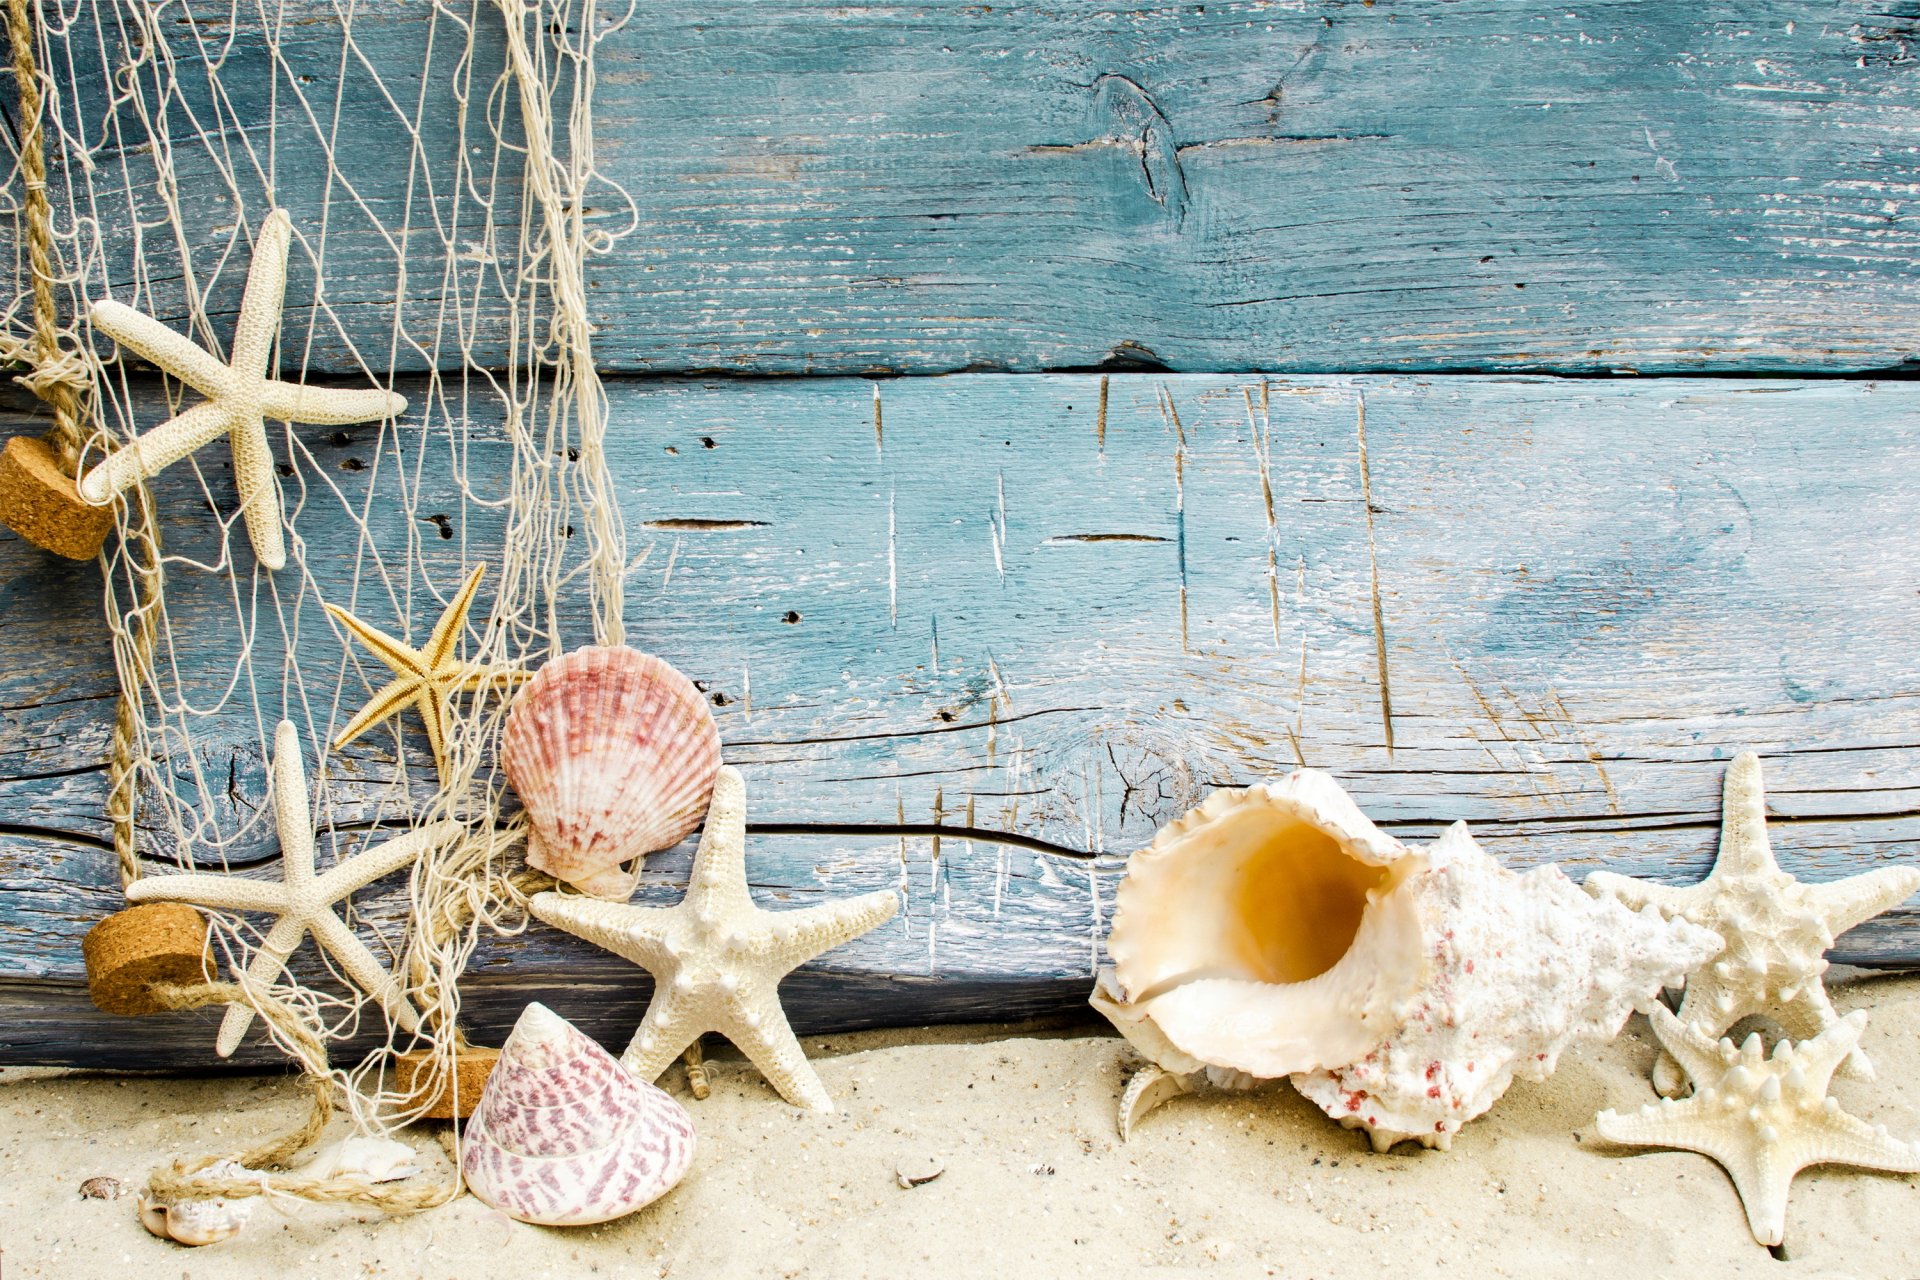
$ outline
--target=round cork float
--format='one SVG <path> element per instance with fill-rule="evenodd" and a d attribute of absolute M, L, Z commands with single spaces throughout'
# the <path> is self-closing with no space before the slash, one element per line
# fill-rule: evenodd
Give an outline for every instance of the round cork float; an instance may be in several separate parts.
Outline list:
<path fill-rule="evenodd" d="M 404 1052 L 396 1056 L 396 1088 L 404 1097 L 401 1108 L 411 1111 L 425 1103 L 422 1119 L 465 1119 L 475 1110 L 490 1074 L 499 1059 L 499 1049 L 460 1045 L 455 1049 L 454 1068 L 447 1078 L 435 1080 L 433 1054 L 426 1052 Z M 450 1080 L 458 1083 L 454 1090 L 447 1087 Z"/>
<path fill-rule="evenodd" d="M 150 903 L 128 908 L 105 918 L 90 930 L 83 943 L 90 996 L 97 1007 L 110 1014 L 133 1017 L 158 1012 L 164 1008 L 152 995 L 154 984 L 190 985 L 206 982 L 207 924 L 197 908 L 181 903 Z"/>
<path fill-rule="evenodd" d="M 37 546 L 73 560 L 95 559 L 114 524 L 114 506 L 94 506 L 82 499 L 74 479 L 66 474 L 55 451 L 43 439 L 22 436 L 9 439 L 0 454 L 0 521 Z"/>

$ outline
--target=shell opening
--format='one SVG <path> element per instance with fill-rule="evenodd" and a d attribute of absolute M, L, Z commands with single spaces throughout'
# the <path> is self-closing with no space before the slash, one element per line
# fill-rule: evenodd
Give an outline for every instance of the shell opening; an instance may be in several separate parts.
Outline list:
<path fill-rule="evenodd" d="M 1290 815 L 1268 811 L 1249 815 L 1244 859 L 1231 901 L 1223 939 L 1239 975 L 1275 984 L 1306 981 L 1332 969 L 1350 949 L 1358 933 L 1371 895 L 1387 884 L 1391 869 L 1354 859 L 1331 835 Z"/>

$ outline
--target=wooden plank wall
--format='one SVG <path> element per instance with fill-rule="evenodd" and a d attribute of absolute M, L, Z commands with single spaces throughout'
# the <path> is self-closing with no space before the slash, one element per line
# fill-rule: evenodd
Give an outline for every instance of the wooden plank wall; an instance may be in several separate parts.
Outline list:
<path fill-rule="evenodd" d="M 1373 816 L 1409 840 L 1463 817 L 1503 860 L 1693 879 L 1712 861 L 1722 763 L 1745 746 L 1765 755 L 1782 864 L 1816 880 L 1913 856 L 1920 837 L 1918 389 L 1898 373 L 1916 352 L 1914 19 L 1838 6 L 1299 5 L 818 7 L 784 3 L 642 9 L 602 52 L 601 158 L 634 198 L 639 229 L 591 269 L 599 354 L 610 372 L 611 449 L 630 538 L 629 637 L 700 678 L 748 788 L 756 884 L 774 902 L 898 885 L 901 917 L 789 980 L 796 1021 L 812 1030 L 1056 1011 L 1082 1002 L 1124 855 L 1208 790 L 1309 764 L 1335 772 Z M 119 898 L 101 803 L 114 685 L 94 566 L 53 561 L 6 536 L 0 554 L 0 1061 L 206 1065 L 212 1036 L 201 1018 L 107 1019 L 85 1004 L 77 941 Z M 343 107 L 341 130 L 391 184 L 317 208 L 312 157 L 287 148 L 261 174 L 324 255 L 326 308 L 290 312 L 283 342 L 314 370 L 348 372 L 362 349 L 423 369 L 432 353 L 396 340 L 463 278 L 417 238 L 402 290 L 394 247 L 369 230 L 452 145 L 426 113 L 411 132 L 338 70 L 339 31 L 290 23 L 285 67 L 210 116 L 292 109 L 289 85 Z M 485 947 L 464 989 L 476 1039 L 499 1034 L 536 995 L 615 1042 L 645 1003 L 637 969 L 540 928 Z M 223 337 L 247 259 L 231 207 L 193 201 L 184 264 L 135 218 L 107 239 L 114 294 L 177 316 L 186 277 L 204 285 Z M 422 76 L 420 43 L 448 9 L 383 1 L 356 8 L 354 41 L 386 79 Z M 328 791 L 337 818 L 373 820 L 393 785 L 394 740 L 373 737 L 333 759 Z M 299 429 L 293 483 L 365 488 L 371 433 Z M 393 526 L 446 584 L 500 536 L 479 507 L 444 539 Z M 1885 965 L 1920 960 L 1920 918 L 1903 909 L 1844 938 L 1837 958 Z M 348 530 L 311 519 L 297 526 L 321 597 L 353 600 Z M 256 724 L 239 715 L 208 750 L 232 771 L 235 815 L 265 798 Z M 196 478 L 162 480 L 169 545 L 190 550 L 218 536 Z M 181 575 L 169 608 L 218 648 L 232 601 Z M 347 671 L 341 637 L 310 618 L 294 652 Z M 671 901 L 691 847 L 652 860 L 643 893 Z M 357 902 L 362 927 L 391 938 L 401 899 L 390 889 Z M 467 423 L 474 473 L 506 453 L 497 421 Z M 215 506 L 232 511 L 224 459 L 202 460 Z M 939 377 L 689 378 L 699 371 Z M 235 38 L 227 82 L 246 86 L 254 45 Z M 479 313 L 467 332 L 484 355 L 504 318 Z M 313 262 L 297 251 L 290 299 L 315 289 Z M 159 416 L 161 387 L 136 377 L 144 422 Z M 1631 369 L 1660 378 L 1515 377 Z M 6 433 L 31 425 L 22 399 L 4 412 Z M 271 863 L 270 838 L 238 861 Z"/>

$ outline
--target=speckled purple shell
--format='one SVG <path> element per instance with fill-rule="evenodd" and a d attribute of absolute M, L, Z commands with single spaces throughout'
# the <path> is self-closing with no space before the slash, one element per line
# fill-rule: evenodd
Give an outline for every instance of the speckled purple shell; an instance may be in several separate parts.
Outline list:
<path fill-rule="evenodd" d="M 644 1207 L 675 1186 L 686 1173 L 694 1153 L 694 1130 L 689 1114 L 665 1092 L 637 1078 L 597 1044 L 538 1002 L 527 1005 L 506 1043 L 466 1129 L 462 1168 L 469 1189 L 481 1200 L 520 1221 L 549 1226 L 581 1226 L 609 1221 Z"/>

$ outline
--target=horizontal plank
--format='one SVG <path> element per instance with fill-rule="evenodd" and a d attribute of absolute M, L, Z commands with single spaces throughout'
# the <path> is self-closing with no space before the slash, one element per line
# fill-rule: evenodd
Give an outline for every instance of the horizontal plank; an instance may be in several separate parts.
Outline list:
<path fill-rule="evenodd" d="M 598 359 L 612 370 L 855 373 L 1157 365 L 1176 370 L 1861 371 L 1916 358 L 1920 83 L 1910 72 L 1916 18 L 1829 0 L 1555 6 L 1500 0 L 1432 6 L 1250 0 L 1121 9 L 1085 0 L 1050 5 L 713 3 L 638 6 L 599 43 L 594 143 L 600 175 L 581 202 L 588 228 L 619 238 L 586 268 Z M 131 28 L 115 6 L 82 6 L 49 51 L 65 85 L 58 176 L 88 180 L 60 200 L 83 295 L 110 293 L 177 322 L 204 300 L 207 336 L 226 340 L 266 193 L 292 210 L 299 237 L 285 350 L 316 371 L 502 365 L 517 311 L 499 284 L 521 256 L 519 153 L 496 145 L 488 119 L 519 141 L 495 7 L 364 0 L 344 12 L 330 0 L 285 0 Z"/>
<path fill-rule="evenodd" d="M 1816 881 L 1911 857 L 1920 836 L 1920 757 L 1911 638 L 1920 632 L 1920 389 L 1914 383 L 1493 378 L 973 375 L 901 381 L 614 381 L 612 462 L 628 533 L 628 638 L 683 667 L 707 689 L 729 758 L 747 775 L 755 886 L 773 904 L 897 885 L 906 897 L 897 921 L 794 978 L 811 1029 L 1069 1007 L 1083 998 L 1124 856 L 1210 789 L 1313 765 L 1338 775 L 1372 816 L 1417 841 L 1461 817 L 1510 866 L 1552 861 L 1686 882 L 1711 864 L 1723 763 L 1742 747 L 1763 754 L 1782 865 Z M 376 733 L 338 754 L 319 750 L 375 678 L 319 615 L 318 600 L 348 604 L 377 625 L 423 633 L 467 564 L 496 555 L 500 518 L 484 504 L 509 464 L 497 417 L 475 408 L 459 425 L 464 502 L 442 451 L 420 447 L 418 423 L 343 433 L 296 427 L 288 490 L 303 495 L 279 607 L 192 566 L 250 559 L 217 450 L 159 484 L 171 564 L 169 660 L 203 751 L 199 775 L 175 767 L 170 785 L 245 866 L 274 856 L 263 812 L 262 726 L 290 710 L 324 774 L 323 809 L 353 843 L 429 796 L 432 772 L 419 733 Z M 101 805 L 113 686 L 92 566 L 57 563 L 9 539 L 0 555 L 0 982 L 73 988 L 80 934 L 117 900 Z M 617 1024 L 644 988 L 630 966 L 539 927 L 486 946 L 470 979 L 481 1029 L 527 994 L 581 985 L 614 992 Z M 147 1043 L 190 1055 L 192 1037 L 138 1023 L 0 1053 L 102 1060 Z M 1875 965 L 1920 962 L 1920 918 L 1908 907 L 1847 936 L 1835 955 Z M 688 845 L 650 861 L 644 892 L 671 901 L 690 855 Z M 363 926 L 391 939 L 403 896 L 391 887 L 356 903 Z M 143 845 L 158 875 L 186 852 L 149 806 Z M 411 508 L 367 499 L 400 483 L 418 488 Z"/>

